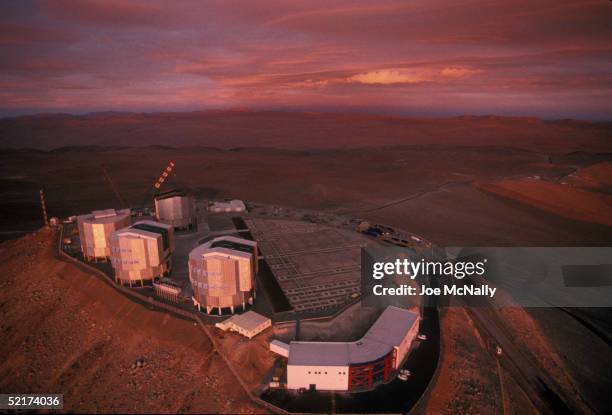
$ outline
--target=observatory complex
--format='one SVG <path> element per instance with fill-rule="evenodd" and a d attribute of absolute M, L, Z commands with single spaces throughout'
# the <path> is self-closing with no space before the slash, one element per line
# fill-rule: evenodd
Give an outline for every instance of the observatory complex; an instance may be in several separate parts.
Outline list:
<path fill-rule="evenodd" d="M 84 259 L 89 261 L 94 260 L 107 260 L 110 256 L 110 237 L 112 233 L 131 224 L 131 218 L 129 209 L 118 210 L 112 209 L 94 211 L 90 214 L 81 215 L 77 217 L 77 221 L 80 238 L 81 248 Z"/>
<path fill-rule="evenodd" d="M 240 307 L 244 310 L 247 303 L 251 304 L 255 296 L 255 275 L 257 271 L 257 244 L 250 240 L 229 236 L 219 236 L 197 247 L 190 252 L 188 261 L 189 277 L 193 292 L 193 303 L 200 311 L 203 307 L 209 315 L 215 308 L 220 315 L 223 309 L 229 309 L 233 314 L 236 307 Z"/>
<path fill-rule="evenodd" d="M 172 190 L 166 192 L 157 194 L 154 199 L 155 205 L 155 215 L 157 220 L 172 226 L 178 230 L 193 229 L 197 224 L 195 199 L 184 191 L 178 190 Z"/>
<path fill-rule="evenodd" d="M 312 342 L 292 341 L 289 345 L 275 340 L 270 345 L 270 350 L 288 358 L 287 371 L 287 389 L 298 389 L 302 388 L 320 390 L 351 391 L 369 390 L 378 385 L 392 380 L 392 373 L 400 368 L 418 332 L 420 319 L 418 314 L 398 307 L 389 306 L 385 310 L 360 340 L 352 342 Z"/>
<path fill-rule="evenodd" d="M 113 233 L 110 238 L 110 254 L 112 266 L 115 270 L 115 280 L 122 284 L 140 283 L 140 285 L 164 276 L 171 269 L 171 255 L 174 250 L 174 230 L 172 226 L 154 221 L 145 220 L 140 221 L 129 227 L 121 229 Z"/>

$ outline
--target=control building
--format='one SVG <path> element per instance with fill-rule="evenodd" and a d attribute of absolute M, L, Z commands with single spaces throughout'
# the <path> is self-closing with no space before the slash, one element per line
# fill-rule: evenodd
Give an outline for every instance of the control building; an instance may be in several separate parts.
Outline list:
<path fill-rule="evenodd" d="M 130 209 L 124 209 L 122 210 L 109 209 L 94 211 L 90 214 L 81 215 L 77 217 L 77 223 L 78 227 L 82 253 L 85 260 L 107 260 L 110 256 L 110 237 L 112 233 L 119 229 L 129 226 L 131 222 Z"/>
<path fill-rule="evenodd" d="M 136 223 L 129 227 L 121 229 L 113 233 L 110 238 L 110 252 L 112 265 L 115 271 L 115 280 L 122 284 L 131 284 L 138 283 L 143 286 L 145 282 L 152 282 L 168 273 L 171 268 L 171 256 L 174 251 L 174 230 L 172 226 L 158 222 L 147 220 Z"/>
<path fill-rule="evenodd" d="M 193 303 L 200 311 L 203 307 L 210 314 L 215 308 L 220 315 L 223 309 L 229 309 L 233 314 L 236 307 L 240 307 L 244 310 L 247 303 L 251 304 L 255 296 L 255 276 L 258 270 L 257 259 L 257 244 L 253 241 L 231 236 L 222 236 L 213 239 L 199 246 L 190 252 L 188 262 L 190 283 L 193 291 Z"/>
<path fill-rule="evenodd" d="M 293 341 L 288 345 L 278 341 L 273 341 L 269 349 L 288 358 L 287 369 L 287 389 L 299 389 L 347 391 L 365 391 L 392 380 L 392 376 L 402 365 L 418 332 L 420 319 L 418 314 L 398 307 L 389 306 L 385 310 L 360 340 L 352 342 L 311 342 Z"/>
<path fill-rule="evenodd" d="M 197 219 L 195 202 L 194 198 L 183 191 L 179 190 L 173 190 L 162 193 L 156 195 L 154 200 L 155 204 L 155 215 L 157 220 L 172 226 L 178 230 L 192 229 L 197 226 Z"/>

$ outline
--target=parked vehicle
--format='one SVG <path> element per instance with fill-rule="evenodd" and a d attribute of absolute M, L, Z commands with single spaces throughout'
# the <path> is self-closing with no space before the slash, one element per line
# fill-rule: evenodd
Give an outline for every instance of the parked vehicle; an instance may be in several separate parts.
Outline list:
<path fill-rule="evenodd" d="M 411 374 L 412 373 L 408 370 L 407 370 L 404 369 L 399 371 L 398 378 L 399 379 L 402 381 L 407 381 Z"/>

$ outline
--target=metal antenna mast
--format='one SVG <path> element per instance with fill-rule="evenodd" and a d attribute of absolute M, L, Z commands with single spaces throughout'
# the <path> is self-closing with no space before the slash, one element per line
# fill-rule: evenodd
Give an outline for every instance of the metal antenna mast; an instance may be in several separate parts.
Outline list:
<path fill-rule="evenodd" d="M 48 218 L 45 201 L 44 194 L 44 190 L 42 189 L 40 189 L 40 198 L 41 208 L 45 226 L 47 226 L 49 225 Z"/>

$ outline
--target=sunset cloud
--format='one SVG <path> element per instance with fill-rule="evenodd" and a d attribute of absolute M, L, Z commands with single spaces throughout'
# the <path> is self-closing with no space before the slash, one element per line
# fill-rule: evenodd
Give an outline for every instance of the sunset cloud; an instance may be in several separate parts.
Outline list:
<path fill-rule="evenodd" d="M 193 1 L 68 0 L 57 2 L 5 2 L 0 20 L 0 113 L 119 110 L 148 111 L 168 111 L 234 107 L 318 109 L 370 109 L 383 112 L 439 114 L 490 113 L 605 119 L 612 118 L 612 46 L 612 8 L 607 2 L 585 1 L 503 1 L 383 0 L 368 2 L 313 0 L 278 1 L 274 0 L 242 1 L 225 0 Z"/>
<path fill-rule="evenodd" d="M 426 80 L 425 76 L 416 72 L 411 72 L 399 70 L 385 69 L 381 70 L 371 71 L 354 75 L 347 79 L 348 82 L 354 82 L 366 84 L 407 84 L 423 82 Z"/>
<path fill-rule="evenodd" d="M 444 82 L 454 78 L 464 78 L 481 72 L 481 70 L 468 68 L 454 67 L 449 67 L 441 70 L 431 69 L 418 69 L 414 70 L 398 69 L 386 69 L 370 71 L 354 75 L 345 80 L 348 82 L 353 82 L 365 84 L 381 85 L 398 84 L 416 84 L 428 82 Z"/>
<path fill-rule="evenodd" d="M 441 76 L 449 78 L 461 78 L 471 76 L 482 72 L 481 70 L 477 69 L 457 67 L 448 67 L 441 70 L 440 73 Z"/>

